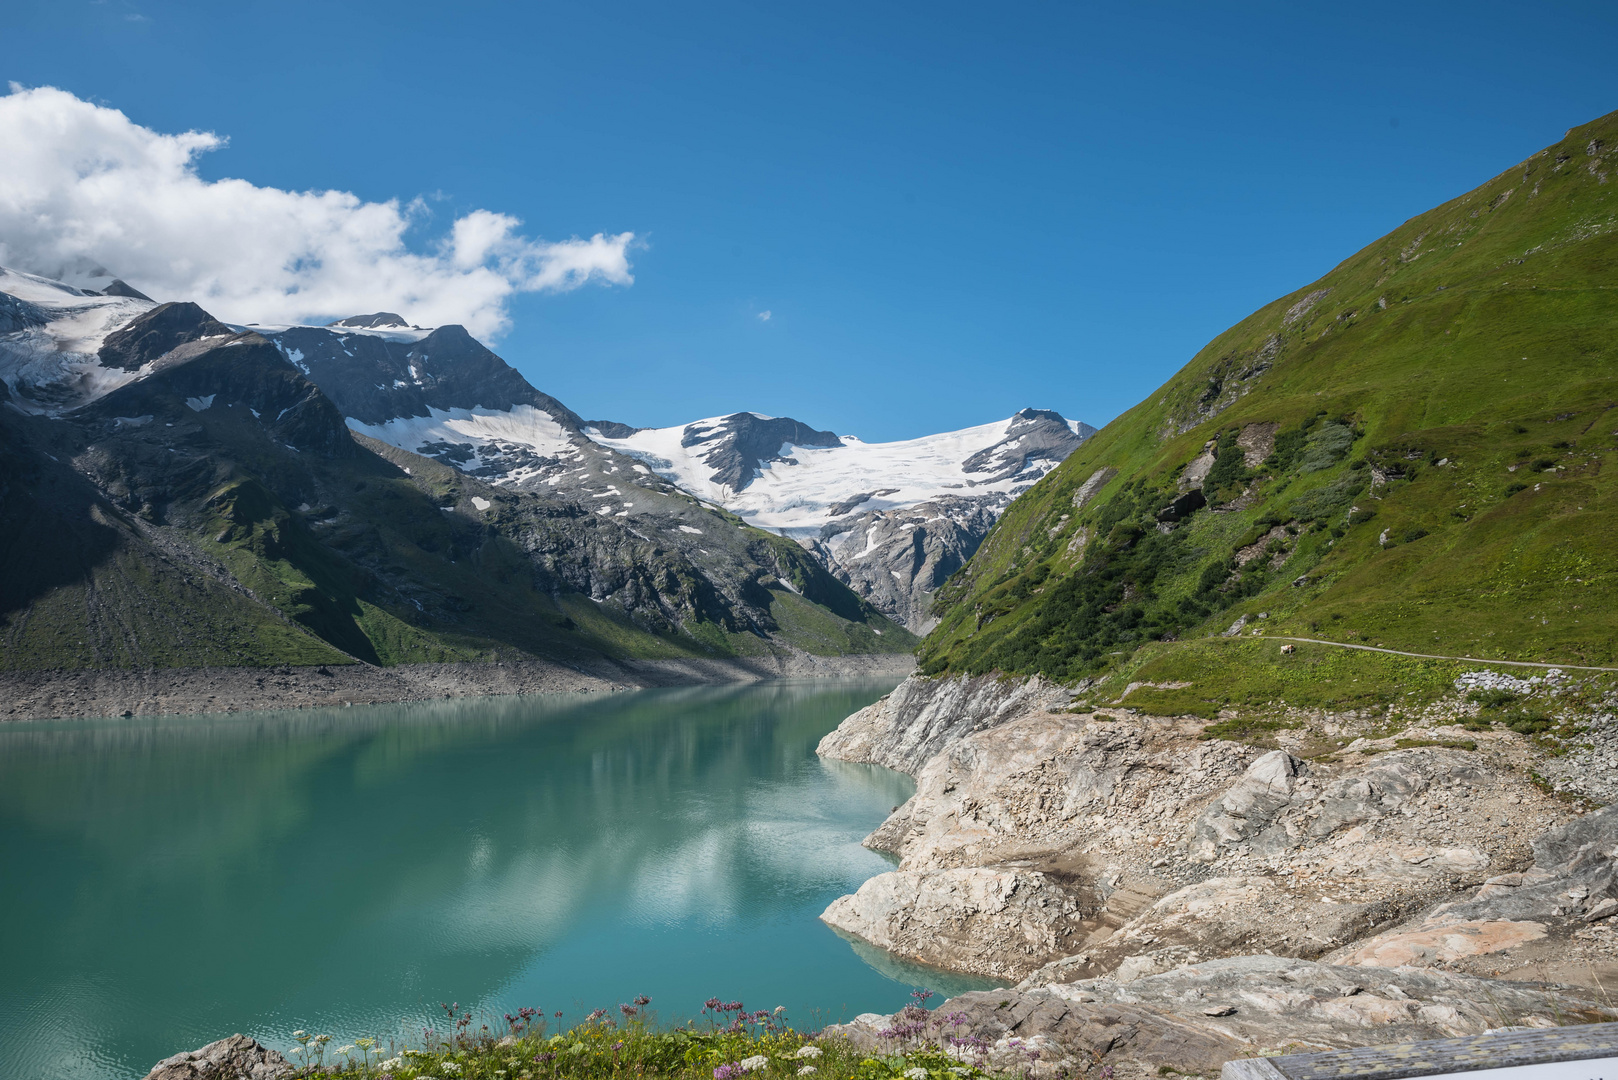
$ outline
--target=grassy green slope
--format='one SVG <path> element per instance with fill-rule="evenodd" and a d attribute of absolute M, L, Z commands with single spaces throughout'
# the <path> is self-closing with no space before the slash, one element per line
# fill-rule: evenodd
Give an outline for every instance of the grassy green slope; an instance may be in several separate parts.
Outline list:
<path fill-rule="evenodd" d="M 972 561 L 939 592 L 940 625 L 921 647 L 924 672 L 1002 670 L 1073 678 L 1140 665 L 1129 656 L 1145 642 L 1208 637 L 1244 614 L 1268 613 L 1264 631 L 1442 654 L 1606 664 L 1618 659 L 1618 549 L 1613 475 L 1618 386 L 1618 112 L 1583 127 L 1468 194 L 1421 215 L 1349 258 L 1320 280 L 1261 309 L 1215 339 L 1158 392 L 1107 426 L 1008 510 Z M 1209 444 L 1215 464 L 1200 486 L 1210 505 L 1164 523 L 1162 509 L 1197 487 L 1184 472 Z M 1084 483 L 1118 471 L 1085 500 Z M 1200 647 L 1218 667 L 1220 649 Z"/>

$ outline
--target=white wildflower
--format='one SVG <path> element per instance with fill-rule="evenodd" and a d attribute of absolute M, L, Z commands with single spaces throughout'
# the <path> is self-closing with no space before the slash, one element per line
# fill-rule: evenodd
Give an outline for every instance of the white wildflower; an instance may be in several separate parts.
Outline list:
<path fill-rule="evenodd" d="M 458 1074 L 462 1072 L 462 1066 L 454 1062 L 450 1062 L 446 1061 L 441 1063 L 439 1067 L 445 1072 L 452 1075 Z"/>
<path fill-rule="evenodd" d="M 338 1048 L 336 1053 L 347 1055 L 352 1053 L 356 1048 L 354 1045 L 350 1044 Z"/>
<path fill-rule="evenodd" d="M 795 1057 L 800 1058 L 817 1058 L 822 1056 L 822 1050 L 816 1046 L 810 1045 L 805 1045 L 797 1050 Z"/>
<path fill-rule="evenodd" d="M 909 1080 L 927 1080 L 928 1076 L 928 1071 L 920 1066 L 906 1070 L 903 1074 Z"/>
<path fill-rule="evenodd" d="M 308 1033 L 301 1029 L 293 1032 L 291 1036 L 295 1039 L 304 1039 L 308 1037 Z"/>
<path fill-rule="evenodd" d="M 815 1074 L 817 1071 L 816 1067 L 812 1065 L 805 1065 L 796 1071 L 798 1076 L 806 1076 Z"/>
<path fill-rule="evenodd" d="M 403 1058 L 399 1056 L 395 1056 L 379 1063 L 379 1068 L 386 1071 L 390 1071 L 396 1069 L 401 1068 L 403 1064 Z"/>
<path fill-rule="evenodd" d="M 766 1067 L 769 1063 L 768 1057 L 763 1055 L 755 1055 L 743 1059 L 737 1064 L 742 1072 L 751 1072 L 761 1068 Z"/>

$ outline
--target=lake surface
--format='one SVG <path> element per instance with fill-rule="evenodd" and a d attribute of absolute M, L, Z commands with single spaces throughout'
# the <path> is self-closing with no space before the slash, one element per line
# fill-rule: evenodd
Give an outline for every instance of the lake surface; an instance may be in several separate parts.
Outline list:
<path fill-rule="evenodd" d="M 908 966 L 838 936 L 816 919 L 828 902 L 891 866 L 858 842 L 914 790 L 910 778 L 880 768 L 819 761 L 813 750 L 821 735 L 895 685 L 893 679 L 789 682 L 600 695 L 489 698 L 366 708 L 0 725 L 0 1077 L 88 1080 L 141 1077 L 158 1059 L 240 1030 L 284 1051 L 294 1030 L 418 1039 L 441 1001 L 493 1016 L 525 1006 L 566 1012 L 565 1024 L 647 993 L 660 1020 L 683 1021 L 715 995 L 757 1008 L 784 1005 L 798 1028 L 903 1006 L 916 985 L 947 993 L 989 985 Z"/>

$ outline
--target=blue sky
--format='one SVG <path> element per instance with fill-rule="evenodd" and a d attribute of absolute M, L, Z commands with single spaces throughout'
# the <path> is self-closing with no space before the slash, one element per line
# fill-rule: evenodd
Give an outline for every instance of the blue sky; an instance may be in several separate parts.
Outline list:
<path fill-rule="evenodd" d="M 296 191 L 342 189 L 368 200 L 423 197 L 429 211 L 410 241 L 427 246 L 457 217 L 481 208 L 522 218 L 524 232 L 551 240 L 634 231 L 633 282 L 514 296 L 498 350 L 536 384 L 587 417 L 661 426 L 748 408 L 882 441 L 981 423 L 1030 404 L 1100 425 L 1144 397 L 1222 329 L 1269 300 L 1304 284 L 1409 217 L 1468 189 L 1618 104 L 1618 7 L 1608 5 L 1360 5 L 1328 12 L 1316 5 L 730 4 L 356 4 L 10 0 L 1 79 L 70 91 L 158 132 L 215 131 L 231 141 L 199 159 L 200 174 Z"/>

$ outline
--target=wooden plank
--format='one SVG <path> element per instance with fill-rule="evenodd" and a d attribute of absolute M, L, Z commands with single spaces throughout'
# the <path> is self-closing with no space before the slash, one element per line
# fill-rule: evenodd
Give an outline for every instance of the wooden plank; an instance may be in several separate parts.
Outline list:
<path fill-rule="evenodd" d="M 1226 1062 L 1222 1068 L 1222 1080 L 1288 1080 L 1271 1062 L 1272 1058 L 1261 1058 L 1239 1059 Z"/>

